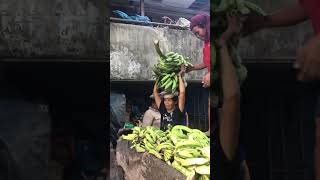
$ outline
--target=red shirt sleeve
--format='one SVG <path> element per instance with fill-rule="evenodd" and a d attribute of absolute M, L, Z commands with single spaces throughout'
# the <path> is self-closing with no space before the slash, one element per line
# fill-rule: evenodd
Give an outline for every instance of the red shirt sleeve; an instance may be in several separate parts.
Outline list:
<path fill-rule="evenodd" d="M 203 62 L 206 66 L 208 70 L 209 73 L 210 71 L 210 42 L 211 41 L 207 42 L 204 44 L 203 51 Z"/>
<path fill-rule="evenodd" d="M 316 34 L 319 34 L 320 32 L 320 1 L 318 0 L 299 0 L 300 3 L 305 10 L 308 16 L 312 22 L 313 27 Z"/>

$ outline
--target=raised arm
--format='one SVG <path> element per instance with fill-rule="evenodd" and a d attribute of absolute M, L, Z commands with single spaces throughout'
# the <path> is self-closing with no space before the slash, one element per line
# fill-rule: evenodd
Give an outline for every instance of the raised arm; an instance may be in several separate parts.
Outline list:
<path fill-rule="evenodd" d="M 182 77 L 181 73 L 180 72 L 178 76 L 179 80 L 179 91 L 178 104 L 180 111 L 183 112 L 185 107 L 185 87 Z"/>
<path fill-rule="evenodd" d="M 161 99 L 158 93 L 158 85 L 157 87 L 158 81 L 156 81 L 153 89 L 153 94 L 157 107 L 160 108 Z"/>
<path fill-rule="evenodd" d="M 221 75 L 222 81 L 223 99 L 223 103 L 221 111 L 221 121 L 219 129 L 219 135 L 221 146 L 227 158 L 231 161 L 234 157 L 238 146 L 239 137 L 240 121 L 240 90 L 239 83 L 233 63 L 228 51 L 227 44 L 228 39 L 221 39 L 219 52 L 220 52 Z M 229 17 L 229 21 L 233 20 L 233 23 L 239 23 L 235 19 L 235 17 Z M 238 24 L 231 24 L 235 26 L 230 28 L 236 28 Z M 230 35 L 231 34 L 236 31 L 231 31 Z M 229 24 L 230 27 L 230 21 Z"/>

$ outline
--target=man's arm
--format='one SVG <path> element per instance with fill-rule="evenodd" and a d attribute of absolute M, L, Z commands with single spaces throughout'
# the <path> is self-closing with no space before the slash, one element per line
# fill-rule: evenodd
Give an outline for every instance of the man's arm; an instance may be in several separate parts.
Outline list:
<path fill-rule="evenodd" d="M 161 99 L 158 93 L 158 85 L 157 87 L 158 81 L 156 81 L 153 89 L 153 94 L 157 107 L 160 108 Z"/>
<path fill-rule="evenodd" d="M 231 58 L 228 51 L 227 47 L 225 45 L 221 47 L 220 52 L 221 69 L 223 96 L 223 103 L 221 111 L 221 121 L 219 129 L 219 135 L 221 146 L 227 158 L 231 161 L 234 157 L 238 146 L 239 133 L 240 125 L 240 91 L 239 84 Z"/>
<path fill-rule="evenodd" d="M 194 67 L 188 66 L 186 71 L 187 73 L 195 70 L 201 70 L 206 68 L 206 65 L 203 63 L 198 63 L 200 64 L 196 64 L 192 66 Z"/>
<path fill-rule="evenodd" d="M 232 16 L 228 16 L 228 28 L 226 32 L 221 36 L 219 44 L 220 48 L 219 50 L 220 54 L 221 73 L 222 83 L 223 99 L 223 103 L 221 111 L 221 122 L 219 128 L 219 136 L 220 142 L 222 149 L 228 160 L 232 160 L 236 153 L 238 147 L 240 123 L 240 88 L 239 83 L 233 63 L 228 51 L 227 43 L 234 33 L 240 32 L 241 27 L 240 18 Z M 228 39 L 222 39 L 226 37 Z"/>
<path fill-rule="evenodd" d="M 179 91 L 178 104 L 180 111 L 183 112 L 185 107 L 185 87 L 184 83 L 182 79 L 181 73 L 180 72 L 178 76 L 179 80 Z"/>
<path fill-rule="evenodd" d="M 266 27 L 283 27 L 288 26 L 295 25 L 304 21 L 308 18 L 306 13 L 303 7 L 298 3 L 297 4 L 291 5 L 287 7 L 283 8 L 268 16 L 267 17 L 267 18 L 264 25 Z"/>
<path fill-rule="evenodd" d="M 308 19 L 307 15 L 301 4 L 297 3 L 295 4 L 294 4 L 278 10 L 271 14 L 266 16 L 258 15 L 249 15 L 244 22 L 243 30 L 242 31 L 244 35 L 247 35 L 255 32 L 261 29 L 266 28 L 279 27 L 283 27 L 295 25 L 304 21 Z"/>

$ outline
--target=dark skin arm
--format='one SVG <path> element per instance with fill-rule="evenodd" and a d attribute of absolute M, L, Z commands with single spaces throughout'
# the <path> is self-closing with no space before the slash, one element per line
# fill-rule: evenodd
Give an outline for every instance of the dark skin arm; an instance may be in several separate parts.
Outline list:
<path fill-rule="evenodd" d="M 188 66 L 186 71 L 187 73 L 195 70 L 201 70 L 206 68 L 206 65 L 203 63 L 198 63 L 200 64 L 195 64 L 193 67 L 189 66 Z"/>
<path fill-rule="evenodd" d="M 179 90 L 178 105 L 181 112 L 183 112 L 185 107 L 185 86 L 183 81 L 182 76 L 185 71 L 185 67 L 180 68 L 182 69 L 180 73 L 178 74 L 179 82 Z"/>
<path fill-rule="evenodd" d="M 228 160 L 232 160 L 235 156 L 239 141 L 240 117 L 240 88 L 238 80 L 234 66 L 232 60 L 228 51 L 227 44 L 228 40 L 237 32 L 240 27 L 238 24 L 238 18 L 234 17 L 228 17 L 229 23 L 228 29 L 223 36 L 221 36 L 219 44 L 220 46 L 219 52 L 220 52 L 221 75 L 222 79 L 223 99 L 223 103 L 221 111 L 221 121 L 219 129 L 219 135 L 221 146 Z"/>
<path fill-rule="evenodd" d="M 158 91 L 158 86 L 157 85 L 158 81 L 156 81 L 153 89 L 153 94 L 155 101 L 156 104 L 158 108 L 160 108 L 161 100 L 160 96 L 159 95 L 157 89 Z"/>
<path fill-rule="evenodd" d="M 257 31 L 264 28 L 281 27 L 283 27 L 295 25 L 304 21 L 308 19 L 307 15 L 305 11 L 302 6 L 298 3 L 291 5 L 278 10 L 271 14 L 266 16 L 256 15 L 249 15 L 244 23 L 243 32 L 244 35 L 247 35 Z"/>
<path fill-rule="evenodd" d="M 181 75 L 179 75 L 179 93 L 178 102 L 178 106 L 181 112 L 185 111 L 184 110 L 185 104 L 185 88 Z"/>

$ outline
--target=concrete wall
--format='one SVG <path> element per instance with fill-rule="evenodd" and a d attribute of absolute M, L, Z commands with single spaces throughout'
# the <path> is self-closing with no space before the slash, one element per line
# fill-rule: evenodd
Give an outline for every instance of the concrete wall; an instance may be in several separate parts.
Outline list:
<path fill-rule="evenodd" d="M 2 57 L 65 57 L 67 56 L 79 58 L 90 58 L 105 57 L 104 49 L 105 45 L 104 37 L 105 19 L 106 15 L 105 10 L 105 1 L 95 0 L 5 0 L 0 2 L 0 53 Z"/>
<path fill-rule="evenodd" d="M 190 31 L 184 30 L 178 30 L 166 28 L 159 28 L 115 23 L 111 23 L 110 28 L 110 78 L 117 80 L 151 80 L 153 73 L 151 67 L 156 64 L 159 58 L 154 47 L 153 42 L 156 38 L 160 40 L 160 47 L 163 52 L 174 51 L 192 59 L 192 63 L 202 62 L 202 50 L 203 42 L 196 38 Z M 206 70 L 193 72 L 186 78 L 195 80 L 203 78 L 201 77 L 205 74 Z"/>

